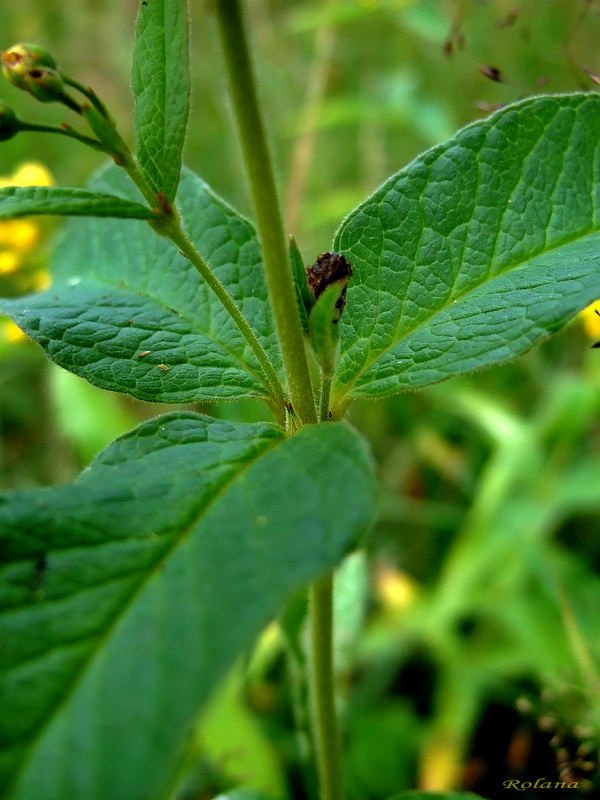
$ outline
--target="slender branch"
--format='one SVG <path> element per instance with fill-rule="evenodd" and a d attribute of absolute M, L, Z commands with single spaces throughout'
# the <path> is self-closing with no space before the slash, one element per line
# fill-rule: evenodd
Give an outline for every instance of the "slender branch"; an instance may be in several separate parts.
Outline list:
<path fill-rule="evenodd" d="M 311 672 L 310 676 L 311 696 L 313 711 L 314 736 L 316 744 L 320 785 L 320 800 L 342 800 L 343 794 L 341 759 L 341 746 L 335 704 L 335 692 L 333 662 L 333 575 L 328 575 L 311 585 L 310 594 Z"/>
<path fill-rule="evenodd" d="M 317 418 L 300 317 L 296 300 L 288 249 L 275 183 L 273 169 L 263 121 L 259 107 L 256 87 L 240 0 L 217 0 L 216 9 L 229 80 L 230 91 L 240 133 L 243 153 L 255 204 L 259 236 L 261 241 L 265 270 L 294 411 L 302 423 L 315 423 Z"/>
<path fill-rule="evenodd" d="M 284 391 L 276 371 L 256 335 L 221 282 L 201 256 L 182 228 L 176 209 L 170 208 L 168 213 L 161 207 L 157 197 L 153 192 L 132 157 L 128 155 L 121 164 L 147 201 L 161 213 L 157 220 L 150 223 L 157 233 L 170 239 L 187 258 L 196 269 L 228 313 L 257 359 L 263 371 L 277 406 L 270 405 L 279 424 L 284 424 L 283 409 L 286 403 Z"/>
<path fill-rule="evenodd" d="M 332 381 L 332 377 L 323 373 L 322 377 L 319 410 L 319 418 L 321 422 L 325 422 L 329 421 L 330 407 L 330 398 Z"/>
<path fill-rule="evenodd" d="M 151 208 L 155 208 L 158 203 L 158 198 L 145 179 L 131 153 L 129 153 L 127 157 L 121 161 L 119 165 L 125 170 Z"/>
<path fill-rule="evenodd" d="M 175 229 L 170 232 L 169 237 L 189 259 L 227 311 L 242 334 L 258 361 L 263 370 L 274 397 L 281 410 L 285 404 L 285 396 L 278 375 L 254 332 L 222 284 L 203 259 L 178 224 Z"/>
<path fill-rule="evenodd" d="M 84 85 L 78 81 L 63 74 L 63 78 L 64 82 L 84 94 L 102 115 L 107 119 L 111 118 L 109 113 L 105 105 L 100 98 L 92 88 Z"/>
<path fill-rule="evenodd" d="M 110 153 L 109 149 L 100 141 L 84 135 L 69 126 L 63 127 L 59 127 L 47 125 L 41 125 L 20 121 L 20 130 L 26 131 L 50 133 L 62 135 L 72 138 L 92 148 L 105 153 Z"/>

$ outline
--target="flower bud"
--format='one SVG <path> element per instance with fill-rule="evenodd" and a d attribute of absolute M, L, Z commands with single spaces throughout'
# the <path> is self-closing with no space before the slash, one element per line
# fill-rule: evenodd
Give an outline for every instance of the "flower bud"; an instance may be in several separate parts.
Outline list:
<path fill-rule="evenodd" d="M 21 128 L 19 122 L 13 109 L 1 102 L 0 103 L 0 142 L 7 141 L 15 136 Z"/>
<path fill-rule="evenodd" d="M 41 102 L 61 102 L 78 113 L 82 112 L 80 106 L 64 91 L 65 81 L 57 66 L 55 59 L 44 49 L 36 45 L 24 44 L 18 44 L 1 54 L 3 73 L 6 79 L 16 87 L 26 91 Z"/>
<path fill-rule="evenodd" d="M 22 88 L 28 92 L 34 97 L 42 102 L 62 102 L 65 96 L 64 87 L 64 81 L 62 75 L 54 69 L 37 67 L 28 71 L 23 80 Z"/>
<path fill-rule="evenodd" d="M 48 51 L 35 44 L 20 43 L 1 53 L 1 57 L 3 65 L 3 73 L 6 79 L 18 88 L 24 88 L 23 83 L 27 75 L 31 70 L 44 69 L 57 70 L 57 62 Z"/>

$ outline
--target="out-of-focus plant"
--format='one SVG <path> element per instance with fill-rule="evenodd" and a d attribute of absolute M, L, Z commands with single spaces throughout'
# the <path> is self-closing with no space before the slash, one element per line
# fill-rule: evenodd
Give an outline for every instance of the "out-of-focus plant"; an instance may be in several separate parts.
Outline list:
<path fill-rule="evenodd" d="M 14 219 L 0 222 L 0 280 L 3 294 L 8 296 L 34 290 L 42 290 L 48 288 L 50 281 L 49 273 L 41 261 L 39 254 L 44 233 L 42 224 L 29 219 Z M 11 186 L 35 186 L 46 187 L 54 185 L 51 174 L 43 164 L 35 162 L 27 162 L 18 167 L 12 175 L 0 176 L 0 188 Z M 11 324 L 3 324 L 10 340 L 18 338 Z"/>

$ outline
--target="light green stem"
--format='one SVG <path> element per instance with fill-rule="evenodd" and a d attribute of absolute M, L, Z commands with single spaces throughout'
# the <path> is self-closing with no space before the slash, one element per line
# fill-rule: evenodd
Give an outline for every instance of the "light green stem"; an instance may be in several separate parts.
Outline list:
<path fill-rule="evenodd" d="M 284 392 L 275 370 L 254 332 L 222 284 L 196 250 L 178 224 L 171 232 L 169 237 L 189 259 L 227 311 L 242 334 L 256 357 L 265 375 L 278 406 L 282 410 L 285 404 Z"/>
<path fill-rule="evenodd" d="M 96 108 L 106 119 L 111 119 L 110 115 L 105 105 L 92 88 L 84 85 L 78 81 L 63 74 L 63 79 L 65 83 L 81 92 Z"/>
<path fill-rule="evenodd" d="M 323 373 L 322 377 L 320 399 L 319 418 L 321 422 L 325 422 L 329 421 L 330 407 L 330 398 L 332 381 L 332 377 Z"/>
<path fill-rule="evenodd" d="M 158 203 L 156 194 L 151 188 L 143 176 L 139 168 L 130 152 L 120 165 L 127 173 L 148 203 L 154 209 Z"/>
<path fill-rule="evenodd" d="M 20 121 L 19 124 L 19 130 L 24 131 L 48 133 L 63 135 L 76 140 L 96 150 L 106 153 L 110 153 L 109 149 L 101 142 L 92 138 L 88 137 L 69 127 L 59 127 L 47 125 L 41 125 Z"/>
<path fill-rule="evenodd" d="M 283 410 L 286 403 L 284 391 L 278 376 L 271 362 L 256 335 L 221 282 L 201 256 L 183 230 L 175 207 L 169 215 L 160 206 L 155 195 L 142 174 L 133 158 L 128 156 L 121 165 L 152 207 L 158 206 L 158 212 L 163 211 L 152 224 L 157 233 L 171 240 L 189 260 L 229 314 L 259 362 L 276 404 L 269 403 L 279 423 L 284 424 Z"/>
<path fill-rule="evenodd" d="M 317 418 L 300 317 L 296 300 L 288 249 L 275 183 L 272 164 L 263 121 L 259 106 L 257 92 L 240 0 L 216 0 L 216 9 L 229 80 L 230 91 L 239 128 L 243 153 L 256 210 L 258 230 L 261 242 L 266 276 L 294 412 L 302 423 L 316 423 Z"/>
<path fill-rule="evenodd" d="M 314 731 L 318 764 L 320 791 L 320 800 L 342 800 L 343 796 L 340 737 L 335 704 L 335 690 L 333 660 L 333 575 L 328 575 L 311 585 L 309 594 L 310 602 L 311 665 L 310 683 Z"/>

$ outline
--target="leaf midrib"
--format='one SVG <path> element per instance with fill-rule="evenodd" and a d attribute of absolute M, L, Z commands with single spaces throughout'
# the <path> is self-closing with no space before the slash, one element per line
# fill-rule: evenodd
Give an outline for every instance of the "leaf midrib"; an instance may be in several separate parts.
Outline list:
<path fill-rule="evenodd" d="M 180 312 L 175 312 L 178 319 L 189 325 L 192 332 L 203 336 L 226 351 L 241 367 L 245 371 L 254 377 L 267 391 L 266 397 L 270 397 L 270 391 L 268 383 L 247 363 L 227 345 L 208 332 L 201 329 L 198 323 Z M 96 282 L 99 286 L 105 286 L 121 292 L 125 291 L 134 295 L 140 295 L 151 302 L 157 307 L 172 314 L 175 309 L 156 299 L 147 289 L 140 291 L 134 289 L 127 285 L 123 286 L 118 283 L 101 278 L 97 276 L 91 277 L 86 276 L 80 279 L 77 285 Z M 63 286 L 68 289 L 73 288 L 68 279 L 60 282 L 43 294 L 51 293 L 53 289 Z M 155 328 L 148 331 L 156 332 Z"/>
<path fill-rule="evenodd" d="M 240 470 L 225 479 L 223 483 L 203 505 L 191 513 L 189 522 L 181 526 L 181 534 L 174 536 L 172 544 L 161 551 L 159 556 L 126 597 L 122 605 L 123 611 L 117 611 L 111 619 L 106 623 L 104 632 L 98 635 L 95 645 L 91 646 L 89 656 L 82 660 L 81 665 L 73 673 L 63 695 L 56 703 L 28 744 L 25 744 L 23 753 L 10 781 L 10 786 L 14 786 L 26 764 L 27 757 L 53 720 L 70 698 L 99 650 L 108 639 L 111 632 L 131 606 L 135 599 L 142 591 L 157 571 L 157 565 L 169 558 L 171 554 L 188 535 L 215 503 L 228 489 L 238 479 L 258 460 L 286 441 L 288 436 L 273 442 L 269 442 L 267 447 L 244 462 Z M 19 742 L 27 739 L 28 733 L 10 743 L 11 747 L 18 746 Z M 34 662 L 37 658 L 25 659 L 18 665 Z M 57 649 L 59 645 L 44 652 L 44 656 L 53 649 Z M 79 640 L 72 640 L 67 644 L 71 645 Z"/>
<path fill-rule="evenodd" d="M 508 265 L 504 270 L 489 277 L 492 268 L 486 272 L 486 278 L 479 283 L 471 286 L 461 294 L 448 300 L 416 324 L 405 331 L 381 351 L 375 359 L 364 366 L 355 374 L 350 382 L 346 384 L 337 384 L 344 386 L 344 391 L 336 395 L 336 400 L 340 400 L 348 394 L 357 380 L 371 368 L 388 352 L 398 344 L 428 322 L 435 316 L 450 306 L 454 305 L 467 297 L 473 292 L 520 267 L 525 266 L 534 259 L 552 252 L 557 249 L 570 245 L 592 234 L 600 232 L 600 224 L 599 224 L 576 236 L 559 241 L 555 244 L 532 254 L 525 260 Z"/>

